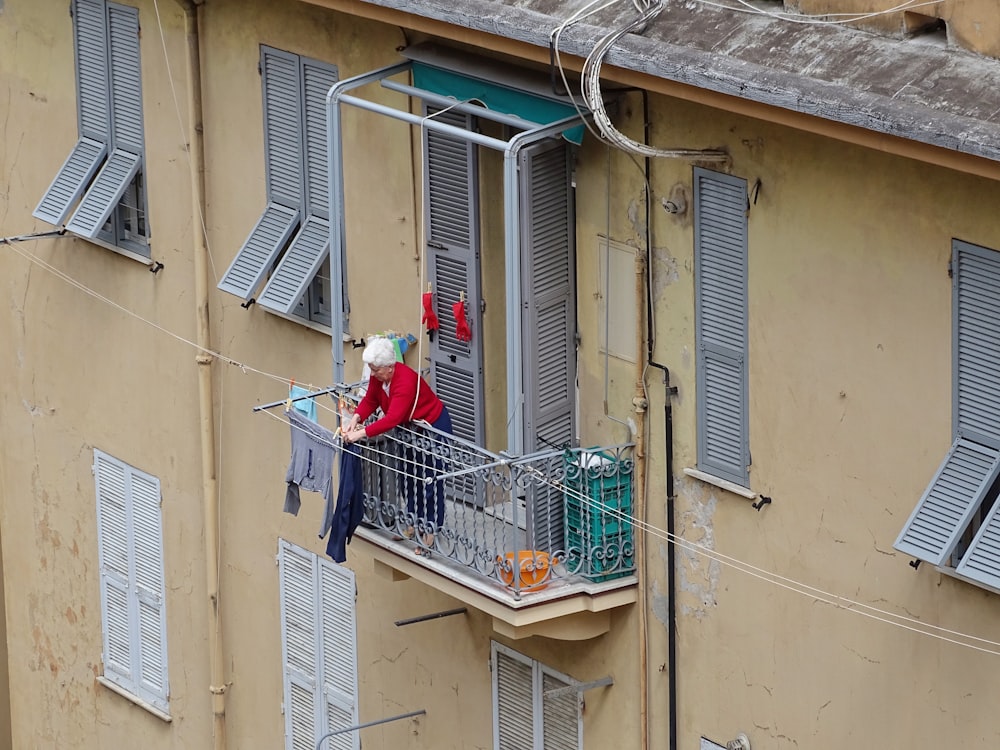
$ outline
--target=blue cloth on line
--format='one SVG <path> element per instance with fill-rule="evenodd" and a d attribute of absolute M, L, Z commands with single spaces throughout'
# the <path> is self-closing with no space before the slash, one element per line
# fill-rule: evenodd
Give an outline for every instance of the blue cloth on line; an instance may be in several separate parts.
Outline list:
<path fill-rule="evenodd" d="M 356 445 L 344 444 L 340 457 L 340 479 L 335 510 L 326 551 L 335 562 L 342 563 L 346 561 L 346 545 L 350 543 L 352 537 L 364 514 L 364 501 L 362 487 L 362 469 L 359 449 Z"/>
<path fill-rule="evenodd" d="M 292 404 L 293 407 L 313 421 L 317 421 L 317 407 L 314 398 L 300 398 L 311 394 L 308 389 L 298 386 L 293 385 L 290 390 L 290 398 L 293 399 Z M 301 399 L 296 401 L 295 399 Z"/>

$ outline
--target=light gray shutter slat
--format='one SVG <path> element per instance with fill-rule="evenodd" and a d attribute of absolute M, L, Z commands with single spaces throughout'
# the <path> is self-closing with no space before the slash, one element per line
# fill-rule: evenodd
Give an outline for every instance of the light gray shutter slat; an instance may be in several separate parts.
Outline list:
<path fill-rule="evenodd" d="M 571 684 L 542 667 L 542 698 L 543 744 L 544 750 L 581 750 L 581 722 L 579 693 L 575 691 L 568 691 L 551 696 L 546 693 L 566 687 Z"/>
<path fill-rule="evenodd" d="M 76 211 L 66 226 L 68 230 L 89 238 L 95 238 L 110 216 L 138 169 L 140 156 L 116 149 L 105 164 L 86 193 Z"/>
<path fill-rule="evenodd" d="M 960 437 L 955 442 L 907 522 L 894 545 L 897 550 L 939 566 L 948 559 L 979 505 L 979 501 L 1000 472 L 1000 449 L 983 446 Z"/>
<path fill-rule="evenodd" d="M 108 4 L 108 14 L 110 53 L 112 131 L 115 148 L 141 155 L 144 147 L 138 10 L 130 7 Z"/>
<path fill-rule="evenodd" d="M 131 611 L 129 589 L 130 576 L 129 559 L 129 539 L 126 478 L 128 469 L 123 463 L 95 449 L 94 464 L 97 504 L 98 547 L 100 571 L 102 612 L 104 620 L 103 645 L 104 676 L 127 690 L 133 690 L 135 681 L 133 667 Z"/>
<path fill-rule="evenodd" d="M 261 46 L 261 70 L 263 91 L 266 174 L 269 200 L 291 208 L 300 208 L 302 200 L 302 177 L 301 99 L 300 65 L 298 56 L 279 50 Z"/>
<path fill-rule="evenodd" d="M 493 644 L 493 671 L 495 718 L 495 750 L 528 750 L 538 747 L 535 732 L 535 716 L 533 692 L 533 665 L 525 657 Z"/>
<path fill-rule="evenodd" d="M 319 560 L 320 594 L 321 661 L 325 718 L 321 729 L 323 733 L 356 725 L 358 721 L 355 597 L 355 579 L 352 571 L 329 561 Z M 359 750 L 360 738 L 358 731 L 330 737 L 325 745 L 336 750 Z"/>
<path fill-rule="evenodd" d="M 312 216 L 307 218 L 299 232 L 295 237 L 269 279 L 257 301 L 260 306 L 290 315 L 300 300 L 328 254 L 329 246 L 329 223 L 322 219 Z"/>
<path fill-rule="evenodd" d="M 1000 589 L 1000 503 L 994 505 L 957 568 L 958 573 L 996 589 Z"/>
<path fill-rule="evenodd" d="M 441 325 L 430 346 L 431 372 L 435 391 L 448 407 L 455 435 L 479 445 L 485 442 L 481 308 L 481 290 L 479 258 L 478 160 L 476 146 L 466 141 L 449 137 L 423 128 L 425 219 L 429 279 L 434 292 L 435 312 Z M 458 341 L 453 307 L 463 292 L 472 341 Z M 435 120 L 466 129 L 472 129 L 472 117 L 449 110 L 437 115 Z M 427 107 L 426 113 L 440 112 L 436 108 Z"/>
<path fill-rule="evenodd" d="M 79 127 L 81 136 L 104 142 L 108 141 L 110 135 L 109 96 L 109 78 L 106 29 L 106 8 L 103 0 L 75 0 L 73 7 Z"/>
<path fill-rule="evenodd" d="M 954 344 L 953 348 L 955 429 L 957 434 L 994 447 L 1000 447 L 1000 332 L 1000 253 L 955 240 L 953 244 L 953 271 L 954 285 L 953 306 Z"/>
<path fill-rule="evenodd" d="M 315 746 L 318 728 L 317 677 L 316 672 L 318 646 L 316 623 L 316 604 L 315 555 L 279 539 L 280 614 L 281 623 L 283 676 L 285 692 L 286 747 L 295 750 L 312 750 Z"/>
<path fill-rule="evenodd" d="M 252 298 L 255 291 L 288 241 L 298 224 L 299 216 L 298 211 L 273 203 L 269 203 L 252 231 L 218 284 L 219 289 L 248 300 Z"/>
<path fill-rule="evenodd" d="M 148 701 L 166 710 L 168 690 L 167 669 L 165 595 L 160 498 L 160 487 L 157 479 L 132 469 L 130 475 L 135 583 L 138 602 L 138 644 L 139 650 L 138 669 L 139 687 Z"/>
<path fill-rule="evenodd" d="M 75 202 L 83 193 L 89 181 L 103 161 L 107 150 L 106 143 L 83 137 L 78 141 L 33 213 L 35 217 L 54 225 L 61 225 Z"/>
<path fill-rule="evenodd" d="M 695 214 L 697 379 L 698 467 L 704 471 L 744 486 L 749 484 L 748 394 L 747 375 L 747 252 L 746 185 L 743 179 L 695 168 Z"/>
<path fill-rule="evenodd" d="M 311 215 L 329 219 L 329 177 L 327 143 L 327 124 L 326 97 L 329 90 L 338 79 L 337 69 L 333 66 L 313 61 L 303 61 L 302 70 L 304 93 L 304 155 L 306 179 L 306 211 Z"/>

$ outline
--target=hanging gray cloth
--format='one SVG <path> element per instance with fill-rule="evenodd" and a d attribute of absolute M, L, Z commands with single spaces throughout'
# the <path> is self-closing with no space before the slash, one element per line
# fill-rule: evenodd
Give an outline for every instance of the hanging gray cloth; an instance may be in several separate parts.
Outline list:
<path fill-rule="evenodd" d="M 325 500 L 325 504 L 319 536 L 324 538 L 332 526 L 334 507 L 332 474 L 335 454 L 333 433 L 314 422 L 293 408 L 286 412 L 291 428 L 291 459 L 286 476 L 287 485 L 284 511 L 297 516 L 301 504 L 299 488 L 321 493 Z"/>

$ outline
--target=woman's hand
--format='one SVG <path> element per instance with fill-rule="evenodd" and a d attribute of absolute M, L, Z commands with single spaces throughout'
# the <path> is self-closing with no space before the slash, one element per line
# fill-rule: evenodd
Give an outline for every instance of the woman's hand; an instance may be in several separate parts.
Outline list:
<path fill-rule="evenodd" d="M 343 433 L 345 440 L 349 443 L 354 443 L 367 436 L 366 435 L 364 428 L 357 428 L 353 429 L 349 429 Z"/>

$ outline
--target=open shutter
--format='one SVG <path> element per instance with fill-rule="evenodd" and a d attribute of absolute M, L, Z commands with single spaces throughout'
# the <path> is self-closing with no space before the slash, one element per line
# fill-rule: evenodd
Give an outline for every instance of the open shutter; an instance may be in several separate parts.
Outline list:
<path fill-rule="evenodd" d="M 479 263 L 478 158 L 476 145 L 463 141 L 423 128 L 425 219 L 428 267 L 428 277 L 434 291 L 435 311 L 441 325 L 430 345 L 431 370 L 435 391 L 448 407 L 455 435 L 479 445 L 485 442 L 480 270 Z M 463 292 L 472 341 L 467 342 L 457 339 L 453 305 L 461 299 Z M 473 118 L 461 113 L 450 111 L 435 115 L 434 120 L 470 130 Z M 438 113 L 438 109 L 426 107 L 427 114 Z"/>
<path fill-rule="evenodd" d="M 243 298 L 247 301 L 252 298 L 253 294 L 298 225 L 299 211 L 270 202 L 262 215 L 218 284 L 219 289 Z"/>
<path fill-rule="evenodd" d="M 138 155 L 116 149 L 105 164 L 86 193 L 75 213 L 66 225 L 66 229 L 89 238 L 95 238 L 105 224 L 138 170 L 140 159 Z"/>
<path fill-rule="evenodd" d="M 894 545 L 895 549 L 936 565 L 942 564 L 949 558 L 958 540 L 964 532 L 985 493 L 1000 473 L 1000 450 L 987 447 L 958 437 L 903 529 Z"/>
<path fill-rule="evenodd" d="M 329 178 L 326 97 L 330 89 L 338 80 L 337 69 L 333 66 L 310 61 L 302 61 L 304 137 L 304 165 L 306 177 L 306 210 L 309 215 L 329 219 Z"/>
<path fill-rule="evenodd" d="M 523 366 L 526 408 L 525 419 L 525 453 L 573 445 L 576 368 L 575 341 L 576 328 L 574 212 L 569 149 L 562 140 L 552 140 L 527 147 L 521 151 L 519 168 L 522 227 L 523 285 Z"/>
<path fill-rule="evenodd" d="M 996 503 L 990 512 L 956 570 L 960 574 L 964 575 L 996 590 L 1000 590 L 1000 503 Z"/>
<path fill-rule="evenodd" d="M 493 647 L 494 737 L 495 750 L 541 750 L 540 740 L 535 731 L 535 717 L 533 689 L 533 666 L 531 661 L 522 655 L 504 648 L 494 642 Z"/>
<path fill-rule="evenodd" d="M 302 227 L 289 246 L 258 298 L 257 303 L 263 307 L 288 315 L 294 310 L 328 254 L 329 246 L 329 224 L 326 220 L 315 217 L 308 217 Z"/>
<path fill-rule="evenodd" d="M 108 15 L 111 89 L 111 115 L 113 139 L 116 148 L 138 155 L 142 154 L 144 146 L 138 10 L 130 7 L 108 4 Z"/>
<path fill-rule="evenodd" d="M 743 179 L 695 168 L 695 225 L 697 377 L 698 465 L 704 471 L 744 486 L 749 484 L 748 396 L 747 375 L 747 254 L 746 183 Z"/>
<path fill-rule="evenodd" d="M 261 70 L 263 94 L 266 167 L 266 175 L 269 200 L 291 208 L 298 208 L 302 202 L 302 186 L 301 87 L 299 58 L 295 55 L 272 48 L 261 47 Z"/>
<path fill-rule="evenodd" d="M 319 560 L 320 596 L 321 660 L 322 687 L 324 703 L 324 719 L 321 729 L 321 734 L 358 725 L 355 596 L 355 580 L 353 571 L 329 561 Z M 360 750 L 360 736 L 357 731 L 331 736 L 324 745 L 334 750 Z"/>
<path fill-rule="evenodd" d="M 317 684 L 316 668 L 317 654 L 315 556 L 283 540 L 279 540 L 280 608 L 282 642 L 286 732 L 286 749 L 291 750 L 313 750 L 318 735 Z"/>
<path fill-rule="evenodd" d="M 143 697 L 163 710 L 167 709 L 168 682 L 167 673 L 165 590 L 163 562 L 160 496 L 160 487 L 157 479 L 132 469 L 130 473 L 130 493 L 132 504 L 133 545 L 138 624 L 138 687 Z"/>
<path fill-rule="evenodd" d="M 550 696 L 549 692 L 570 686 L 571 683 L 554 674 L 542 665 L 542 706 L 543 744 L 544 750 L 582 750 L 581 731 L 580 694 L 576 691 L 566 691 Z"/>
<path fill-rule="evenodd" d="M 103 0 L 75 0 L 72 7 L 73 12 L 78 112 L 80 138 L 42 198 L 32 215 L 54 225 L 62 224 L 74 204 L 84 191 L 106 156 L 110 133 L 109 103 L 108 99 L 109 79 L 106 34 L 105 7 Z"/>
<path fill-rule="evenodd" d="M 129 551 L 130 537 L 128 521 L 127 476 L 128 468 L 121 462 L 99 451 L 95 451 L 94 462 L 97 502 L 98 548 L 99 557 L 101 598 L 103 625 L 103 649 L 104 677 L 130 691 L 134 689 L 132 622 L 129 591 L 130 585 Z"/>

